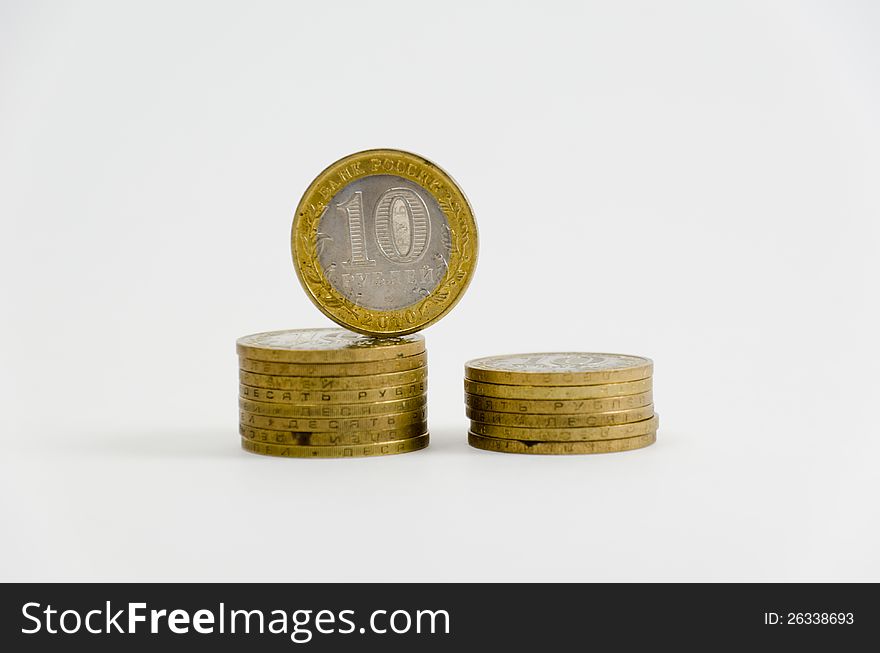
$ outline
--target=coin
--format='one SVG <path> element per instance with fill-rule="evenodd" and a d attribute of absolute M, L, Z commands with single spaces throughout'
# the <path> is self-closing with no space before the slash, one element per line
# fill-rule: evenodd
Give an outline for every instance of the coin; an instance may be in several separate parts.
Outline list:
<path fill-rule="evenodd" d="M 470 427 L 470 431 L 476 434 L 501 439 L 509 439 L 529 441 L 551 441 L 556 442 L 619 439 L 637 436 L 656 431 L 659 427 L 659 418 L 657 413 L 650 419 L 618 425 L 564 429 L 547 429 L 512 427 L 493 425 L 472 421 Z"/>
<path fill-rule="evenodd" d="M 244 425 L 239 426 L 240 435 L 247 439 L 272 444 L 290 444 L 310 446 L 317 446 L 363 444 L 401 440 L 424 434 L 428 432 L 427 422 L 422 421 L 414 424 L 396 429 L 380 431 L 329 432 L 281 431 L 255 428 Z"/>
<path fill-rule="evenodd" d="M 271 403 L 292 404 L 303 406 L 373 403 L 404 399 L 425 394 L 427 384 L 423 381 L 408 385 L 358 390 L 331 391 L 311 390 L 283 390 L 267 388 L 258 388 L 240 384 L 240 396 L 251 400 Z"/>
<path fill-rule="evenodd" d="M 241 370 L 265 375 L 301 377 L 319 377 L 323 378 L 374 375 L 399 372 L 417 369 L 427 365 L 427 354 L 423 352 L 414 355 L 380 361 L 372 361 L 357 363 L 328 364 L 324 363 L 308 363 L 304 364 L 260 361 L 244 357 L 240 358 L 239 365 Z"/>
<path fill-rule="evenodd" d="M 652 391 L 625 396 L 591 399 L 565 400 L 538 400 L 504 399 L 465 394 L 465 405 L 476 410 L 512 413 L 543 414 L 573 414 L 596 413 L 630 409 L 645 406 L 652 403 Z"/>
<path fill-rule="evenodd" d="M 627 410 L 577 415 L 562 414 L 556 415 L 543 415 L 482 411 L 466 408 L 466 416 L 470 419 L 481 423 L 528 428 L 550 429 L 571 428 L 576 428 L 622 424 L 639 421 L 650 418 L 653 414 L 653 403 L 647 406 Z"/>
<path fill-rule="evenodd" d="M 506 439 L 499 439 L 478 435 L 469 431 L 468 438 L 468 443 L 473 447 L 490 451 L 509 453 L 554 455 L 575 454 L 587 454 L 621 452 L 646 447 L 656 442 L 656 432 L 651 432 L 644 435 L 621 439 L 569 442 L 528 442 Z"/>
<path fill-rule="evenodd" d="M 490 397 L 514 399 L 557 400 L 572 400 L 624 396 L 646 392 L 652 389 L 652 377 L 640 380 L 620 383 L 580 386 L 539 386 L 505 385 L 490 383 L 482 383 L 465 379 L 464 384 L 466 393 Z"/>
<path fill-rule="evenodd" d="M 312 406 L 259 402 L 243 398 L 239 398 L 239 407 L 243 410 L 260 415 L 283 417 L 344 418 L 361 417 L 403 412 L 417 409 L 423 407 L 426 403 L 426 396 L 419 396 L 406 399 L 366 404 L 333 404 Z"/>
<path fill-rule="evenodd" d="M 417 423 L 424 422 L 427 418 L 427 410 L 423 407 L 419 409 L 398 413 L 348 418 L 322 418 L 267 416 L 240 410 L 240 423 L 250 427 L 282 431 L 341 432 L 347 433 L 363 431 L 379 431 L 395 429 Z"/>
<path fill-rule="evenodd" d="M 297 208 L 291 235 L 291 248 L 296 274 L 313 303 L 326 315 L 349 330 L 371 335 L 401 335 L 416 332 L 442 317 L 459 301 L 473 274 L 477 257 L 477 231 L 473 214 L 465 196 L 450 176 L 435 164 L 419 156 L 398 150 L 384 149 L 356 153 L 339 160 L 320 173 L 305 192 Z"/>
<path fill-rule="evenodd" d="M 239 371 L 239 378 L 241 383 L 249 386 L 282 390 L 313 391 L 326 391 L 331 392 L 393 387 L 415 383 L 424 382 L 427 377 L 427 367 L 422 367 L 414 370 L 387 374 L 378 374 L 359 376 L 314 377 L 299 377 L 266 375 L 243 371 Z"/>
<path fill-rule="evenodd" d="M 236 343 L 237 351 L 241 357 L 272 362 L 305 363 L 342 363 L 387 360 L 422 353 L 425 349 L 424 337 L 417 335 L 408 335 L 397 337 L 375 338 L 336 328 L 302 329 L 259 333 L 239 338 Z"/>
<path fill-rule="evenodd" d="M 319 446 L 279 445 L 260 442 L 241 437 L 242 448 L 250 452 L 273 456 L 299 458 L 336 458 L 359 457 L 400 454 L 418 450 L 427 447 L 429 443 L 429 435 L 425 434 L 408 439 L 389 442 L 335 446 Z"/>
<path fill-rule="evenodd" d="M 653 364 L 648 358 L 617 354 L 564 352 L 560 353 L 538 353 L 505 355 L 472 360 L 465 364 L 465 377 L 476 382 L 516 385 L 545 386 L 573 386 L 617 383 L 645 379 L 652 375 Z"/>

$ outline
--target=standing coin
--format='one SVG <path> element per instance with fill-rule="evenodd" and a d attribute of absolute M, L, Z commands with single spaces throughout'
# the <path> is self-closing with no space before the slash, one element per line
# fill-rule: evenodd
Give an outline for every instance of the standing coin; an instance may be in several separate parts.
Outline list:
<path fill-rule="evenodd" d="M 478 382 L 465 379 L 464 383 L 465 393 L 489 397 L 512 399 L 563 400 L 593 399 L 598 398 L 623 396 L 650 391 L 652 387 L 652 377 L 641 380 L 619 383 L 578 386 L 539 386 L 505 385 Z"/>
<path fill-rule="evenodd" d="M 652 403 L 652 391 L 624 396 L 592 399 L 564 400 L 537 400 L 503 399 L 466 394 L 465 399 L 465 405 L 476 410 L 513 413 L 546 414 L 577 414 L 605 412 L 623 410 L 645 406 Z"/>
<path fill-rule="evenodd" d="M 297 405 L 276 403 L 259 402 L 243 398 L 239 398 L 239 405 L 241 409 L 254 414 L 281 417 L 326 418 L 347 418 L 362 417 L 404 412 L 418 409 L 426 405 L 426 396 L 418 396 L 406 399 L 368 404 Z"/>
<path fill-rule="evenodd" d="M 307 391 L 324 391 L 331 392 L 383 388 L 423 382 L 427 379 L 427 368 L 423 367 L 413 370 L 387 374 L 379 374 L 360 376 L 306 377 L 277 376 L 258 374 L 241 370 L 239 374 L 240 382 L 248 386 L 284 390 Z"/>
<path fill-rule="evenodd" d="M 646 447 L 656 442 L 656 434 L 652 432 L 644 435 L 624 439 L 591 441 L 567 442 L 527 442 L 512 440 L 497 439 L 468 432 L 468 443 L 473 447 L 486 450 L 506 453 L 560 455 L 569 454 L 587 454 L 621 452 Z"/>
<path fill-rule="evenodd" d="M 393 430 L 375 431 L 335 432 L 281 431 L 255 428 L 243 425 L 239 426 L 241 436 L 247 439 L 270 444 L 290 444 L 310 446 L 317 446 L 363 444 L 394 441 L 415 437 L 428 432 L 427 422 L 419 422 L 412 425 Z"/>
<path fill-rule="evenodd" d="M 657 414 L 646 420 L 617 425 L 563 429 L 548 429 L 513 427 L 493 425 L 472 421 L 470 431 L 478 435 L 501 439 L 510 439 L 528 441 L 548 441 L 557 442 L 620 439 L 642 435 L 657 431 L 659 427 L 659 418 Z"/>
<path fill-rule="evenodd" d="M 503 426 L 513 426 L 525 428 L 551 429 L 570 428 L 576 428 L 622 424 L 644 420 L 653 416 L 653 404 L 646 406 L 627 410 L 577 415 L 562 414 L 556 415 L 548 415 L 509 413 L 482 411 L 466 408 L 466 417 L 478 422 Z"/>
<path fill-rule="evenodd" d="M 357 417 L 333 418 L 290 417 L 261 415 L 242 410 L 240 412 L 240 424 L 250 427 L 274 430 L 287 431 L 338 432 L 349 433 L 363 431 L 380 431 L 394 429 L 426 421 L 427 417 L 427 409 L 423 407 L 419 409 L 398 413 Z"/>
<path fill-rule="evenodd" d="M 441 318 L 461 297 L 472 277 L 477 257 L 477 231 L 473 214 L 464 194 L 448 174 L 425 158 L 399 150 L 383 149 L 351 154 L 328 167 L 310 185 L 298 205 L 292 228 L 291 247 L 295 270 L 310 299 L 322 312 L 342 326 L 364 334 L 383 336 L 413 333 Z"/>
<path fill-rule="evenodd" d="M 281 445 L 270 444 L 242 438 L 242 448 L 253 453 L 281 457 L 304 458 L 339 458 L 390 455 L 415 451 L 427 447 L 429 443 L 429 437 L 427 433 L 413 438 L 389 442 L 335 446 L 315 446 Z"/>
<path fill-rule="evenodd" d="M 425 350 L 425 339 L 419 335 L 409 335 L 397 337 L 377 338 L 354 333 L 345 329 L 331 328 L 316 329 L 302 329 L 259 333 L 239 338 L 236 343 L 239 356 L 252 359 L 273 362 L 304 363 L 340 363 L 378 361 L 399 358 L 421 353 Z"/>
<path fill-rule="evenodd" d="M 400 386 L 355 390 L 332 391 L 294 390 L 283 390 L 254 387 L 240 384 L 240 396 L 252 400 L 272 403 L 293 404 L 304 406 L 315 405 L 343 404 L 378 403 L 389 401 L 400 400 L 421 395 L 426 392 L 426 384 L 421 382 Z"/>
<path fill-rule="evenodd" d="M 652 374 L 653 365 L 650 359 L 635 356 L 616 354 L 567 352 L 563 353 L 540 353 L 505 355 L 472 360 L 465 364 L 465 378 L 484 383 L 537 386 L 576 386 L 627 382 L 649 378 Z"/>

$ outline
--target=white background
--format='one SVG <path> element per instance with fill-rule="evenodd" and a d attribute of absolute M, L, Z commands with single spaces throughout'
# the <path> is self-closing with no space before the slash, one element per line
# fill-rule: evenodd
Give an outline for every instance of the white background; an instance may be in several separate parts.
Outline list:
<path fill-rule="evenodd" d="M 880 207 L 880 7 L 870 2 L 542 2 L 324 3 L 3 3 L 0 15 L 0 211 L 2 219 L 2 447 L 0 451 L 0 580 L 880 580 L 878 229 Z M 371 147 L 398 147 L 424 154 L 451 172 L 470 197 L 480 227 L 481 257 L 472 286 L 457 308 L 426 332 L 430 357 L 430 450 L 386 459 L 302 461 L 252 456 L 240 450 L 237 432 L 235 337 L 262 330 L 332 325 L 310 303 L 295 278 L 289 255 L 289 228 L 299 196 L 318 171 L 344 154 Z M 461 386 L 464 361 L 482 355 L 545 350 L 617 351 L 653 357 L 661 430 L 655 447 L 625 454 L 578 457 L 512 456 L 468 448 Z"/>

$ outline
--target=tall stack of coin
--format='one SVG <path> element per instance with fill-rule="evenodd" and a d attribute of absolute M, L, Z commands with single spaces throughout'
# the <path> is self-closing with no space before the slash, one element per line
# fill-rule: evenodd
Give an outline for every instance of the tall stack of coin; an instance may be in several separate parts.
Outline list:
<path fill-rule="evenodd" d="M 650 359 L 630 355 L 573 352 L 521 354 L 483 358 L 470 361 L 465 365 L 465 392 L 466 414 L 470 419 L 469 444 L 476 448 L 507 453 L 564 454 L 620 452 L 644 447 L 655 442 L 659 422 L 653 406 L 652 385 L 653 364 Z"/>
<path fill-rule="evenodd" d="M 254 334 L 237 339 L 237 351 L 240 358 L 240 430 L 242 447 L 251 452 L 275 456 L 305 458 L 332 458 L 386 455 L 415 451 L 427 447 L 429 439 L 426 414 L 427 362 L 424 337 L 418 335 L 378 338 L 356 334 L 343 328 L 290 330 Z"/>

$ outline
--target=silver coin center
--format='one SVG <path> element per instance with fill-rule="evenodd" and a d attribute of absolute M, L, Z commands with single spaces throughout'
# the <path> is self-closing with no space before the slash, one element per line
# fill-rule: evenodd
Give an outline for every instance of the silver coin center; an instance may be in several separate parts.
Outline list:
<path fill-rule="evenodd" d="M 318 261 L 332 287 L 355 304 L 374 310 L 400 310 L 416 304 L 435 290 L 447 273 L 451 247 L 451 235 L 448 220 L 434 197 L 418 184 L 395 175 L 372 175 L 350 182 L 332 197 L 321 217 L 318 227 L 317 244 Z"/>

